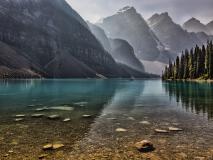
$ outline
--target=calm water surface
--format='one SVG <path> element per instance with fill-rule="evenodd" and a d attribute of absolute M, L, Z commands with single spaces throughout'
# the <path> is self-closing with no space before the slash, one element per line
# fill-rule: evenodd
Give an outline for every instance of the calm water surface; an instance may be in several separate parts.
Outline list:
<path fill-rule="evenodd" d="M 191 160 L 196 159 L 213 160 L 213 83 L 179 82 L 163 82 L 160 80 L 137 80 L 133 81 L 127 80 L 21 80 L 15 81 L 0 81 L 0 159 L 31 160 L 38 159 L 39 155 L 46 154 L 44 158 L 52 160 L 57 159 L 64 160 L 73 159 L 133 159 L 170 160 L 183 159 L 187 159 Z M 151 140 L 156 149 L 152 152 L 148 153 L 141 153 L 135 149 L 134 144 L 144 139 Z M 42 148 L 47 143 L 63 143 L 65 146 L 61 149 L 49 151 L 43 151 Z M 176 127 L 184 130 L 180 132 L 171 132 L 164 134 L 155 132 L 155 129 L 163 129 L 168 130 L 169 127 Z M 25 116 L 22 121 L 16 122 L 16 115 L 24 114 Z M 61 118 L 53 120 L 46 118 L 51 115 L 57 115 Z M 44 114 L 44 116 L 39 118 L 33 118 L 32 114 Z M 126 129 L 126 132 L 116 132 L 116 128 L 121 128 Z M 91 118 L 83 118 L 82 115 L 91 115 Z M 70 118 L 69 122 L 62 122 L 66 118 Z M 148 124 L 141 123 L 143 121 L 148 122 Z"/>

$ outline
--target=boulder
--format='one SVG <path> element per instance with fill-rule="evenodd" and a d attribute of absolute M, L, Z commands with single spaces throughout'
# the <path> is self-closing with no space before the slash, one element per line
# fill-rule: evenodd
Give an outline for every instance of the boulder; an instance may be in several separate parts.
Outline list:
<path fill-rule="evenodd" d="M 135 146 L 138 151 L 143 152 L 150 152 L 154 150 L 155 149 L 153 145 L 150 141 L 146 140 L 145 140 L 135 143 Z"/>

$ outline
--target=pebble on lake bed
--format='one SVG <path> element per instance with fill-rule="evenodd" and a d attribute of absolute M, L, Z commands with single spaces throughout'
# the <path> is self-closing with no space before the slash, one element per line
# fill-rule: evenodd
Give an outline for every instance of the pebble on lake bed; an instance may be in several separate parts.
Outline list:
<path fill-rule="evenodd" d="M 22 118 L 18 118 L 13 121 L 18 122 L 25 120 Z"/>
<path fill-rule="evenodd" d="M 43 150 L 51 150 L 53 148 L 53 144 L 47 144 L 43 146 Z"/>
<path fill-rule="evenodd" d="M 15 115 L 16 118 L 22 118 L 26 116 L 23 114 L 19 114 L 21 115 Z"/>
<path fill-rule="evenodd" d="M 136 119 L 132 117 L 128 117 L 128 120 L 130 120 L 134 121 Z"/>
<path fill-rule="evenodd" d="M 42 159 L 48 156 L 48 154 L 42 154 L 37 158 Z"/>
<path fill-rule="evenodd" d="M 81 117 L 86 118 L 91 118 L 93 116 L 89 115 L 84 115 Z"/>
<path fill-rule="evenodd" d="M 44 114 L 32 114 L 31 117 L 35 118 L 39 118 L 44 116 Z"/>
<path fill-rule="evenodd" d="M 54 150 L 59 149 L 65 146 L 61 143 L 55 143 L 53 144 L 47 144 L 43 146 L 43 150 Z"/>
<path fill-rule="evenodd" d="M 54 146 L 52 147 L 54 150 L 57 149 L 64 147 L 65 146 L 61 143 L 57 143 L 52 145 Z"/>
<path fill-rule="evenodd" d="M 166 130 L 158 129 L 155 129 L 155 132 L 160 133 L 170 133 Z"/>
<path fill-rule="evenodd" d="M 127 130 L 123 128 L 118 128 L 114 131 L 119 132 L 126 132 Z"/>
<path fill-rule="evenodd" d="M 146 121 L 142 121 L 138 123 L 141 123 L 139 124 L 150 125 L 150 122 Z"/>
<path fill-rule="evenodd" d="M 72 111 L 75 109 L 73 107 L 67 106 L 53 106 L 55 107 L 50 107 L 47 109 L 51 110 L 55 110 L 68 111 Z"/>
<path fill-rule="evenodd" d="M 169 129 L 168 127 L 169 131 L 183 131 L 183 129 L 174 127 L 169 127 Z"/>
<path fill-rule="evenodd" d="M 47 119 L 53 119 L 51 120 L 58 119 L 61 117 L 58 115 L 51 115 L 47 117 L 49 118 Z"/>
<path fill-rule="evenodd" d="M 155 149 L 153 145 L 150 141 L 146 140 L 145 140 L 135 143 L 135 147 L 136 147 L 138 151 L 143 152 L 150 152 L 154 150 Z"/>
<path fill-rule="evenodd" d="M 68 122 L 72 120 L 70 118 L 66 118 L 62 121 L 64 122 Z"/>

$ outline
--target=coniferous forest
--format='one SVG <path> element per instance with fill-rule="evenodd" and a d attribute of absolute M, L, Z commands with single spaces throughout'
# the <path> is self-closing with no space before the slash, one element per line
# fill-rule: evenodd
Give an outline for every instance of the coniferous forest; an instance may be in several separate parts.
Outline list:
<path fill-rule="evenodd" d="M 162 79 L 164 80 L 173 79 L 171 80 L 186 79 L 200 79 L 202 80 L 213 79 L 213 45 L 212 41 L 208 41 L 206 46 L 204 45 L 201 47 L 197 46 L 189 51 L 188 49 L 185 50 L 179 58 L 179 56 L 177 57 L 175 62 L 170 62 L 168 66 L 166 66 L 164 72 L 163 70 Z"/>

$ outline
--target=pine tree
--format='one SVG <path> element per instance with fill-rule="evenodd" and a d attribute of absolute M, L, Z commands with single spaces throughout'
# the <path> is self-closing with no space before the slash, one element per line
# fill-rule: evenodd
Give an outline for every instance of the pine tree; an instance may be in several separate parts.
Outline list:
<path fill-rule="evenodd" d="M 189 64 L 189 78 L 192 79 L 194 78 L 194 54 L 193 56 L 194 52 L 193 54 L 193 49 L 190 50 Z"/>
<path fill-rule="evenodd" d="M 180 63 L 179 56 L 177 56 L 176 61 L 175 74 L 175 79 L 179 79 L 180 78 L 179 73 L 180 75 L 179 71 L 180 73 L 179 67 L 180 69 Z"/>
<path fill-rule="evenodd" d="M 181 56 L 180 67 L 180 76 L 179 74 L 180 79 L 183 79 L 184 77 L 184 55 L 183 52 Z"/>
<path fill-rule="evenodd" d="M 184 77 L 182 78 L 186 79 L 189 78 L 189 52 L 187 49 L 185 52 L 184 60 L 183 64 L 184 62 Z"/>
<path fill-rule="evenodd" d="M 212 40 L 209 44 L 209 78 L 212 79 L 213 79 L 213 45 Z"/>

